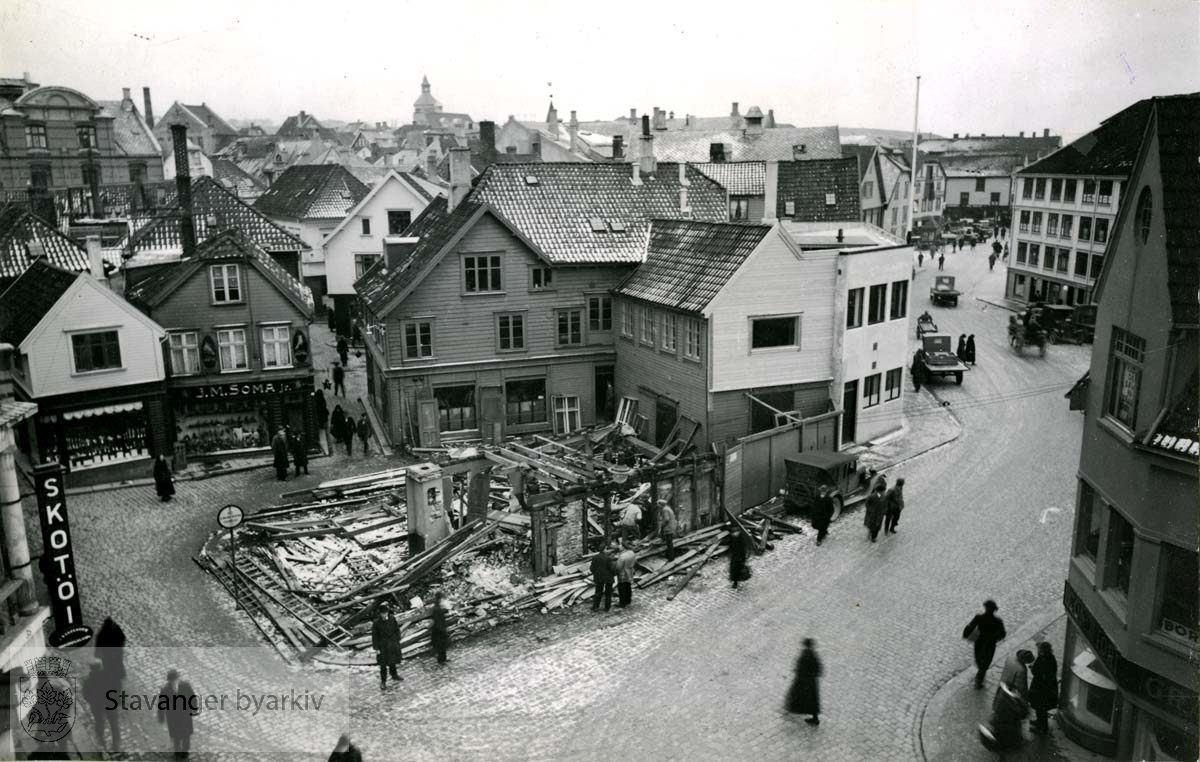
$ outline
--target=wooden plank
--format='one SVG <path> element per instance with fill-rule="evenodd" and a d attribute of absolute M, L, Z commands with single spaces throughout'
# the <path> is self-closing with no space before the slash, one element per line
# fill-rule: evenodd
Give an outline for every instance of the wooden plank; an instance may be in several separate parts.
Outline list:
<path fill-rule="evenodd" d="M 704 554 L 700 562 L 693 566 L 679 585 L 667 596 L 667 600 L 673 600 L 688 584 L 691 580 L 716 553 L 721 546 L 723 538 L 717 540 L 711 544 Z"/>

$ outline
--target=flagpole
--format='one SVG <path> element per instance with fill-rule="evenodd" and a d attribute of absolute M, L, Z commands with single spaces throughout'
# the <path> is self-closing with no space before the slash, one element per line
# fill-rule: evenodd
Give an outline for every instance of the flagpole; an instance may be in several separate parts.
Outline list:
<path fill-rule="evenodd" d="M 909 201 L 910 207 L 908 230 L 907 232 L 911 234 L 915 226 L 916 198 L 916 190 L 918 181 L 917 174 L 917 146 L 919 138 L 918 126 L 920 83 L 921 76 L 917 74 L 916 81 L 916 95 L 914 111 L 912 156 L 910 168 L 910 192 Z"/>

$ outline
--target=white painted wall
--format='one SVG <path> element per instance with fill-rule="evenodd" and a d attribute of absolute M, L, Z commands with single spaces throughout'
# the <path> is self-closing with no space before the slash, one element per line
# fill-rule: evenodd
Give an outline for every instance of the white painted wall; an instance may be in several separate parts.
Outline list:
<path fill-rule="evenodd" d="M 837 253 L 830 251 L 809 251 L 798 257 L 783 239 L 786 233 L 776 226 L 711 303 L 705 313 L 710 325 L 712 354 L 711 392 L 828 380 L 833 377 L 832 358 L 834 324 L 833 311 Z M 800 349 L 776 348 L 750 351 L 750 316 L 781 315 L 801 313 Z"/>
<path fill-rule="evenodd" d="M 1010 192 L 1011 178 L 1007 176 L 993 176 L 983 178 L 985 191 L 976 191 L 978 177 L 948 177 L 946 182 L 945 205 L 949 207 L 963 206 L 960 201 L 963 192 L 970 194 L 968 206 L 988 206 L 991 202 L 991 193 L 995 192 L 1000 194 L 997 211 L 998 214 L 1001 207 L 1008 207 L 1010 200 Z"/>
<path fill-rule="evenodd" d="M 86 274 L 82 274 L 21 344 L 20 351 L 25 357 L 30 394 L 36 398 L 159 381 L 166 377 L 160 342 L 164 335 L 164 330 L 142 313 Z M 75 374 L 72 334 L 95 330 L 118 330 L 122 369 Z"/>

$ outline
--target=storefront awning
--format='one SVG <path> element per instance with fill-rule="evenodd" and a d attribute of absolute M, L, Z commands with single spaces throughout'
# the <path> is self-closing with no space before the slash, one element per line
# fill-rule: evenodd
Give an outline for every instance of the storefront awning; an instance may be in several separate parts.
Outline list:
<path fill-rule="evenodd" d="M 63 413 L 64 420 L 72 420 L 77 419 L 130 411 L 139 410 L 143 408 L 143 404 L 140 400 L 134 402 L 124 403 L 79 410 L 75 410 Z"/>

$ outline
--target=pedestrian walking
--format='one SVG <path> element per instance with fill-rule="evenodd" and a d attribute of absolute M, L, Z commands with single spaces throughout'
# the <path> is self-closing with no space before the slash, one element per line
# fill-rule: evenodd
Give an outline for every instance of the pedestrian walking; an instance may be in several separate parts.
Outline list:
<path fill-rule="evenodd" d="M 1023 701 L 1028 702 L 1029 694 L 1029 679 L 1028 668 L 1035 660 L 1032 652 L 1026 649 L 1020 649 L 1005 661 L 1000 680 L 1000 685 L 1009 688 L 1017 694 Z M 1001 692 L 998 688 L 993 703 L 993 709 L 1002 698 Z"/>
<path fill-rule="evenodd" d="M 1007 229 L 1005 226 L 1001 226 L 1000 230 L 1000 234 L 1001 240 L 1004 240 L 1006 235 Z"/>
<path fill-rule="evenodd" d="M 938 270 L 940 271 L 944 270 L 944 263 L 945 259 L 944 254 L 940 253 L 938 257 Z"/>
<path fill-rule="evenodd" d="M 924 349 L 922 348 L 915 351 L 911 369 L 915 391 L 919 392 L 923 383 L 927 383 L 927 366 L 926 361 L 927 355 Z"/>
<path fill-rule="evenodd" d="M 1003 261 L 1007 261 L 1009 257 L 1009 244 L 1005 243 L 1004 247 L 1003 256 Z"/>
<path fill-rule="evenodd" d="M 111 675 L 115 675 L 118 681 L 125 677 L 124 656 L 124 651 L 126 643 L 126 637 L 121 627 L 110 617 L 106 617 L 95 637 L 95 651 L 98 658 Z"/>
<path fill-rule="evenodd" d="M 1048 712 L 1057 707 L 1059 698 L 1058 681 L 1058 667 L 1052 645 L 1045 640 L 1037 644 L 1037 656 L 1031 667 L 1032 677 L 1029 690 L 1029 702 L 1036 716 L 1030 728 L 1035 732 L 1044 733 L 1048 731 Z"/>
<path fill-rule="evenodd" d="M 816 545 L 821 545 L 827 536 L 834 508 L 830 487 L 826 485 L 820 485 L 817 496 L 813 504 L 811 519 L 812 525 L 817 531 Z"/>
<path fill-rule="evenodd" d="M 630 501 L 623 509 L 617 523 L 621 536 L 622 545 L 630 545 L 641 538 L 639 524 L 642 518 L 642 509 L 636 502 Z"/>
<path fill-rule="evenodd" d="M 614 578 L 616 569 L 611 546 L 606 545 L 591 559 L 590 568 L 594 585 L 594 593 L 592 603 L 592 612 L 598 612 L 601 600 L 603 598 L 605 612 L 609 611 L 611 607 Z"/>
<path fill-rule="evenodd" d="M 336 350 L 339 356 L 342 367 L 348 367 L 348 360 L 349 356 L 348 351 L 348 343 L 344 335 L 339 335 L 336 345 Z"/>
<path fill-rule="evenodd" d="M 866 508 L 864 514 L 864 525 L 867 529 L 871 542 L 876 542 L 878 534 L 882 526 L 885 505 L 883 489 L 877 487 L 869 492 L 866 502 Z"/>
<path fill-rule="evenodd" d="M 328 762 L 363 762 L 363 758 L 361 752 L 351 741 L 347 734 L 342 734 L 339 738 L 335 747 L 328 759 Z"/>
<path fill-rule="evenodd" d="M 340 392 L 341 397 L 346 397 L 345 386 L 345 371 L 343 366 L 336 363 L 334 363 L 332 374 L 334 383 L 334 395 L 338 396 Z"/>
<path fill-rule="evenodd" d="M 965 350 L 966 357 L 965 362 L 973 366 L 976 364 L 976 346 L 974 334 L 972 334 L 967 337 Z"/>
<path fill-rule="evenodd" d="M 970 247 L 973 252 L 975 249 L 976 244 L 976 240 L 973 236 L 970 240 Z"/>
<path fill-rule="evenodd" d="M 83 695 L 91 710 L 98 744 L 101 750 L 108 751 L 106 736 L 112 734 L 112 753 L 119 754 L 121 750 L 121 736 L 119 718 L 116 703 L 108 700 L 110 692 L 114 695 L 120 691 L 121 679 L 119 675 L 115 675 L 106 665 L 94 665 L 88 677 L 83 684 Z"/>
<path fill-rule="evenodd" d="M 988 256 L 989 267 L 989 271 L 993 271 L 997 256 L 994 252 Z"/>
<path fill-rule="evenodd" d="M 156 704 L 158 708 L 157 716 L 160 723 L 165 723 L 173 745 L 175 759 L 183 759 L 187 757 L 190 749 L 190 739 L 194 731 L 193 717 L 200 707 L 195 693 L 190 684 L 181 680 L 179 671 L 171 668 L 167 674 L 167 681 L 161 689 Z"/>
<path fill-rule="evenodd" d="M 371 425 L 367 413 L 364 411 L 359 417 L 357 425 L 357 433 L 362 443 L 363 456 L 369 454 L 369 441 L 371 434 Z"/>
<path fill-rule="evenodd" d="M 959 241 L 957 237 L 953 237 L 955 238 L 951 238 L 952 252 L 957 252 L 959 247 Z"/>
<path fill-rule="evenodd" d="M 994 225 L 993 228 L 993 238 L 998 238 L 999 236 L 1000 229 L 998 225 Z"/>
<path fill-rule="evenodd" d="M 658 534 L 666 547 L 666 557 L 668 562 L 673 561 L 675 557 L 674 538 L 677 531 L 677 522 L 675 513 L 667 501 L 660 499 L 657 503 L 659 510 Z"/>
<path fill-rule="evenodd" d="M 918 252 L 918 263 L 919 267 L 923 268 L 923 262 L 924 256 L 923 252 Z"/>
<path fill-rule="evenodd" d="M 326 430 L 328 425 L 329 410 L 322 390 L 316 389 L 312 393 L 313 401 L 313 408 L 318 430 Z"/>
<path fill-rule="evenodd" d="M 153 470 L 153 475 L 158 496 L 162 502 L 169 502 L 175 493 L 172 471 L 169 463 L 167 462 L 165 454 L 159 453 L 155 462 Z"/>
<path fill-rule="evenodd" d="M 438 591 L 435 596 L 432 614 L 431 641 L 439 664 L 447 663 L 447 651 L 449 643 L 449 636 L 444 597 L 442 592 Z"/>
<path fill-rule="evenodd" d="M 344 420 L 341 432 L 341 439 L 346 448 L 347 455 L 352 455 L 352 447 L 356 432 L 356 426 L 354 418 L 350 415 L 347 415 Z"/>
<path fill-rule="evenodd" d="M 978 724 L 979 739 L 986 749 L 1003 753 L 1020 745 L 1024 739 L 1021 726 L 1028 710 L 1026 702 L 1009 686 L 1001 684 L 998 690 L 991 717 L 987 724 Z"/>
<path fill-rule="evenodd" d="M 1007 635 L 1002 619 L 994 615 L 999 606 L 991 599 L 984 602 L 985 613 L 975 615 L 963 631 L 963 639 L 973 640 L 975 662 L 977 669 L 975 684 L 976 688 L 982 688 L 986 672 L 994 656 L 996 644 Z"/>
<path fill-rule="evenodd" d="M 818 726 L 820 710 L 819 681 L 823 674 L 823 665 L 815 650 L 815 641 L 810 638 L 804 638 L 802 651 L 797 661 L 793 680 L 788 692 L 785 709 L 794 714 L 808 714 L 807 723 Z"/>
<path fill-rule="evenodd" d="M 290 444 L 295 472 L 296 477 L 300 475 L 302 469 L 305 475 L 309 475 L 308 466 L 308 447 L 306 438 L 302 433 L 298 435 L 294 433 L 291 435 Z"/>
<path fill-rule="evenodd" d="M 999 240 L 994 240 L 991 247 L 994 254 L 998 259 L 1002 252 L 1003 247 Z"/>
<path fill-rule="evenodd" d="M 277 476 L 277 480 L 283 481 L 287 479 L 288 461 L 288 452 L 289 448 L 287 436 L 284 429 L 280 427 L 272 440 L 271 446 L 274 457 L 274 466 Z"/>
<path fill-rule="evenodd" d="M 966 335 L 963 334 L 959 336 L 956 352 L 956 356 L 960 361 L 965 363 L 966 357 Z"/>
<path fill-rule="evenodd" d="M 738 523 L 734 521 L 729 538 L 729 574 L 732 588 L 738 588 L 740 582 L 748 580 L 752 576 L 750 568 L 747 562 L 749 554 L 749 540 Z"/>
<path fill-rule="evenodd" d="M 404 680 L 397 672 L 397 666 L 402 660 L 399 626 L 392 613 L 390 604 L 385 600 L 379 605 L 379 613 L 372 625 L 372 647 L 376 652 L 376 657 L 379 668 L 381 691 L 386 690 L 388 676 L 398 682 Z"/>
<path fill-rule="evenodd" d="M 618 608 L 628 607 L 631 603 L 633 578 L 636 561 L 636 556 L 630 544 L 623 544 L 621 553 L 617 556 L 615 564 L 617 580 L 618 598 Z"/>
<path fill-rule="evenodd" d="M 895 485 L 885 493 L 885 514 L 884 527 L 885 533 L 896 533 L 899 519 L 904 507 L 903 487 L 905 483 L 905 479 L 901 477 L 896 480 Z"/>
<path fill-rule="evenodd" d="M 340 404 L 336 404 L 334 409 L 330 417 L 330 425 L 329 432 L 331 437 L 330 448 L 332 451 L 334 443 L 341 442 L 341 438 L 342 428 L 346 419 L 346 414 Z"/>

